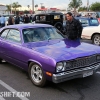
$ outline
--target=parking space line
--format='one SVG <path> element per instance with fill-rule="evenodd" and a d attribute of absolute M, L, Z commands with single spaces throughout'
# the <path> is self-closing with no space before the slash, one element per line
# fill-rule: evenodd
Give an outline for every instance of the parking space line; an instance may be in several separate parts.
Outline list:
<path fill-rule="evenodd" d="M 2 97 L 0 97 L 0 100 L 6 100 Z"/>
<path fill-rule="evenodd" d="M 15 94 L 16 96 L 17 94 L 17 92 L 19 91 L 17 91 L 5 83 L 1 80 L 0 79 L 0 84 L 11 92 Z M 20 98 L 22 100 L 30 100 L 28 98 L 24 97 L 17 97 Z M 4 99 L 0 99 L 1 100 L 6 100 Z"/>
<path fill-rule="evenodd" d="M 100 71 L 95 72 L 98 74 L 100 74 Z"/>

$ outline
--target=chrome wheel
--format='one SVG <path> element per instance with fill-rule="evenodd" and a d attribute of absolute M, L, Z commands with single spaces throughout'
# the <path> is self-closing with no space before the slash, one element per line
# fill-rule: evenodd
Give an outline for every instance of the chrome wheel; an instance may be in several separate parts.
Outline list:
<path fill-rule="evenodd" d="M 46 82 L 46 78 L 45 77 L 42 69 L 41 66 L 38 65 L 38 64 L 31 62 L 29 65 L 29 74 L 30 78 L 34 85 L 41 87 L 45 86 Z"/>
<path fill-rule="evenodd" d="M 94 44 L 99 46 L 100 44 L 100 35 L 94 35 L 93 40 L 93 42 Z"/>
<path fill-rule="evenodd" d="M 41 82 L 43 77 L 41 68 L 37 65 L 33 65 L 31 68 L 31 76 L 33 80 L 37 83 L 40 83 Z"/>

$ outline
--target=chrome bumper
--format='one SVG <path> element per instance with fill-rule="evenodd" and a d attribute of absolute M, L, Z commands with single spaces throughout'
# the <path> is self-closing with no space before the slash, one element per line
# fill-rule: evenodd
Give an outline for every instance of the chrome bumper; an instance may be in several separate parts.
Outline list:
<path fill-rule="evenodd" d="M 83 76 L 83 78 L 91 75 L 95 73 L 93 72 L 97 72 L 95 71 L 100 67 L 100 63 L 98 64 L 96 64 L 85 68 L 77 69 L 73 70 L 60 73 L 56 74 L 53 74 L 52 79 L 53 82 L 56 83 L 64 82 L 65 81 L 77 78 L 82 78 Z M 87 73 L 87 74 L 86 75 L 86 73 Z M 88 74 L 89 73 L 91 74 Z"/>

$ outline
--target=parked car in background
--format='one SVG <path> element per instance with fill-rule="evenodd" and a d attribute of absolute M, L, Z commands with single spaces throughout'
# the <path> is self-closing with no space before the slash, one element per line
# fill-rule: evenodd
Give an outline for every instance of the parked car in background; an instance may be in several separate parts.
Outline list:
<path fill-rule="evenodd" d="M 83 27 L 92 26 L 98 26 L 99 24 L 99 22 L 97 18 L 93 18 L 81 17 L 75 17 L 75 19 L 79 20 L 81 23 Z M 66 21 L 67 20 L 63 21 L 63 26 L 65 29 L 66 25 Z"/>
<path fill-rule="evenodd" d="M 93 18 L 81 17 L 75 17 L 75 19 L 79 20 L 82 24 L 83 27 L 92 26 L 98 26 L 99 24 L 99 22 L 97 18 Z"/>
<path fill-rule="evenodd" d="M 33 21 L 35 21 L 35 23 L 48 24 L 55 26 L 59 31 L 62 31 L 63 27 L 63 15 L 64 14 L 55 12 L 51 12 L 49 13 L 45 13 L 35 14 L 33 18 Z"/>
<path fill-rule="evenodd" d="M 20 24 L 18 25 L 11 25 L 0 29 L 0 62 L 2 62 L 2 59 L 15 65 L 18 66 L 28 72 L 31 80 L 36 86 L 41 86 L 41 87 L 45 85 L 47 80 L 51 81 L 55 83 L 58 83 L 77 78 L 83 78 L 94 74 L 100 66 L 100 47 L 90 44 L 82 42 L 81 44 L 79 40 L 69 40 L 63 37 L 63 36 L 60 31 L 59 31 L 54 27 L 50 25 L 42 24 Z"/>
<path fill-rule="evenodd" d="M 82 34 L 82 38 L 91 39 L 93 44 L 98 45 L 100 45 L 100 25 L 98 26 L 92 26 L 83 28 Z"/>

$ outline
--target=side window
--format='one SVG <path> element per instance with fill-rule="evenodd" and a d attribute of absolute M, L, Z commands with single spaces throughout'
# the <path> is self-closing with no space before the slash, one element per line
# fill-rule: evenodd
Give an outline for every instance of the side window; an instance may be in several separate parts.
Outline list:
<path fill-rule="evenodd" d="M 42 15 L 41 17 L 40 15 L 40 21 L 46 21 L 46 16 Z"/>
<path fill-rule="evenodd" d="M 9 31 L 9 29 L 7 29 L 2 32 L 0 37 L 4 39 L 4 37 L 5 39 Z"/>
<path fill-rule="evenodd" d="M 100 24 L 97 22 L 99 21 L 95 19 L 91 19 L 90 22 L 92 25 L 96 24 L 96 25 Z"/>
<path fill-rule="evenodd" d="M 83 19 L 79 19 L 79 20 L 82 24 L 82 26 L 88 26 L 89 24 L 88 20 Z"/>
<path fill-rule="evenodd" d="M 60 15 L 54 15 L 54 19 L 60 19 Z"/>
<path fill-rule="evenodd" d="M 39 16 L 36 16 L 36 21 L 39 21 Z"/>
<path fill-rule="evenodd" d="M 21 42 L 20 33 L 18 30 L 12 29 L 11 29 L 8 34 L 6 40 L 8 40 L 19 43 Z"/>

